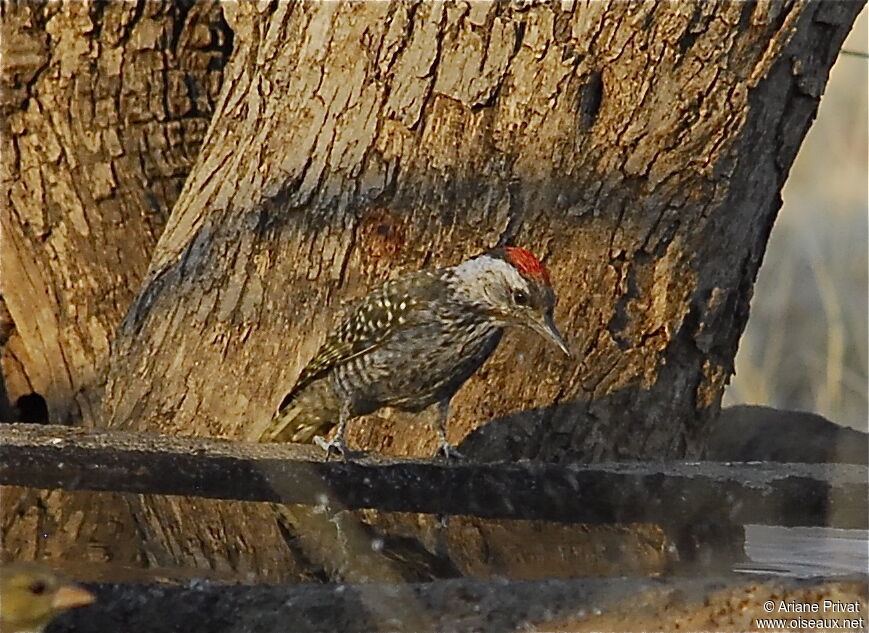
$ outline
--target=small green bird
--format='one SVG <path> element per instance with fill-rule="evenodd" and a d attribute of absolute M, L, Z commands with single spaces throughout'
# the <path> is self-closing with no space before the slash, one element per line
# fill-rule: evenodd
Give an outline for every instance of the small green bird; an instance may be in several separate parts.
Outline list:
<path fill-rule="evenodd" d="M 0 566 L 0 633 L 41 633 L 51 620 L 65 610 L 90 604 L 96 599 L 90 592 L 62 578 L 54 571 L 40 564 L 27 562 L 16 562 Z"/>

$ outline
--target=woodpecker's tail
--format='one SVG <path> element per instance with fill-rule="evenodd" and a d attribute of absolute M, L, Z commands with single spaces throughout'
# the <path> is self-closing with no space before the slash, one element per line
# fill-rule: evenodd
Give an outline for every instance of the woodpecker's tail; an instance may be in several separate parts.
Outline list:
<path fill-rule="evenodd" d="M 253 429 L 248 439 L 252 441 L 267 442 L 288 442 L 311 443 L 316 436 L 325 436 L 337 423 L 340 409 L 332 387 L 325 381 L 316 381 L 303 389 L 277 411 L 265 428 Z"/>

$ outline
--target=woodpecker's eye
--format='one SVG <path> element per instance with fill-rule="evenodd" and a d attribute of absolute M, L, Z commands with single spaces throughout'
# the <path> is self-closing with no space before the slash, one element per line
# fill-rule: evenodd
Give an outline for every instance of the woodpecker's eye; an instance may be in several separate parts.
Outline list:
<path fill-rule="evenodd" d="M 521 291 L 516 290 L 513 294 L 513 300 L 516 305 L 522 306 L 526 306 L 529 302 L 529 298 L 527 294 Z"/>
<path fill-rule="evenodd" d="M 46 589 L 46 584 L 42 581 L 35 581 L 30 584 L 28 588 L 31 593 L 35 595 L 40 595 L 44 593 Z"/>

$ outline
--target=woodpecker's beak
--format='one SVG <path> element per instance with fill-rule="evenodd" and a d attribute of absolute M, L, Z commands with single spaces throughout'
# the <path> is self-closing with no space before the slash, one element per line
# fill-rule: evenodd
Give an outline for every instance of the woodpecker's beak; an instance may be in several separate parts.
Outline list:
<path fill-rule="evenodd" d="M 557 327 L 551 314 L 548 314 L 539 320 L 535 318 L 529 324 L 531 329 L 560 348 L 569 359 L 572 355 Z"/>

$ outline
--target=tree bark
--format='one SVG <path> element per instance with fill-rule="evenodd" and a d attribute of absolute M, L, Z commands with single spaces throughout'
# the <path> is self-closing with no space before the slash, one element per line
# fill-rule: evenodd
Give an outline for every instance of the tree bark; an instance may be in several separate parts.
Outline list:
<path fill-rule="evenodd" d="M 231 49 L 231 33 L 216 2 L 184 3 L 143 0 L 133 3 L 96 2 L 2 3 L 2 64 L 0 102 L 2 113 L 2 199 L 0 261 L 2 276 L 0 351 L 5 388 L 12 403 L 36 403 L 36 421 L 78 422 L 95 427 L 113 334 L 136 292 L 171 209 L 204 138 L 220 86 L 223 68 Z M 67 558 L 77 560 L 142 562 L 148 558 L 126 501 L 114 495 L 96 498 L 7 487 L 0 490 L 2 554 L 15 558 Z M 25 405 L 5 414 L 34 419 Z"/>
<path fill-rule="evenodd" d="M 51 422 L 81 421 L 94 426 L 112 338 L 147 269 L 153 249 L 205 135 L 220 84 L 222 66 L 229 53 L 230 35 L 215 2 L 187 5 L 149 0 L 135 3 L 88 2 L 4 3 L 2 9 L 3 48 L 2 89 L 3 199 L 2 298 L 9 315 L 2 348 L 2 368 L 9 399 L 14 402 L 31 394 L 34 402 L 44 401 Z"/>
<path fill-rule="evenodd" d="M 578 358 L 570 363 L 524 336 L 510 335 L 494 357 L 457 396 L 450 435 L 455 442 L 489 420 L 521 411 L 523 425 L 533 418 L 533 436 L 497 438 L 496 446 L 514 438 L 523 454 L 549 458 L 682 457 L 694 455 L 699 432 L 717 408 L 747 314 L 752 283 L 780 200 L 779 189 L 817 106 L 829 68 L 860 5 L 794 2 L 728 3 L 598 3 L 578 5 L 281 3 L 267 7 L 227 6 L 239 43 L 210 138 L 158 244 L 148 277 L 122 327 L 106 399 L 106 421 L 113 426 L 240 438 L 254 422 L 270 415 L 334 322 L 339 303 L 402 271 L 450 263 L 507 240 L 527 246 L 546 259 L 561 301 L 555 315 Z M 434 446 L 434 434 L 411 431 L 416 422 L 394 415 L 391 420 L 356 423 L 356 436 L 366 448 L 423 455 Z"/>
<path fill-rule="evenodd" d="M 861 3 L 779 2 L 751 3 L 297 3 L 226 4 L 223 11 L 235 34 L 235 48 L 208 137 L 155 250 L 148 273 L 119 330 L 102 408 L 104 425 L 174 434 L 242 438 L 274 409 L 340 314 L 340 305 L 385 278 L 422 267 L 451 264 L 493 245 L 513 242 L 529 248 L 545 259 L 561 302 L 555 316 L 576 355 L 571 363 L 523 335 L 508 334 L 498 352 L 455 398 L 449 439 L 464 442 L 480 456 L 583 460 L 692 457 L 698 453 L 704 425 L 716 413 L 748 311 L 751 289 L 791 162 L 816 110 L 830 67 Z M 269 527 L 270 514 L 260 506 L 150 496 L 134 501 L 132 511 L 156 561 L 216 568 L 252 568 L 297 558 Z M 392 454 L 427 455 L 435 447 L 435 434 L 421 418 L 388 413 L 352 423 L 351 444 Z"/>

